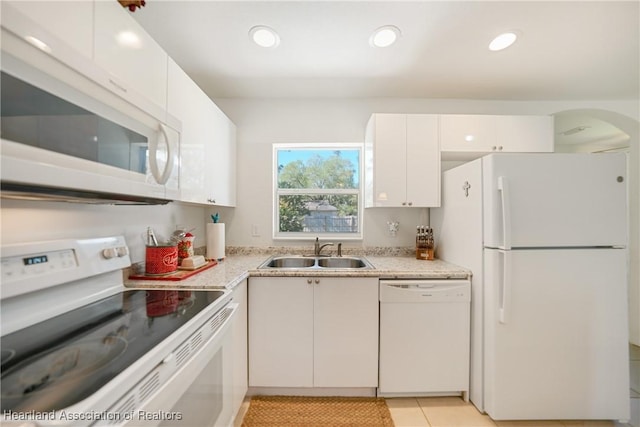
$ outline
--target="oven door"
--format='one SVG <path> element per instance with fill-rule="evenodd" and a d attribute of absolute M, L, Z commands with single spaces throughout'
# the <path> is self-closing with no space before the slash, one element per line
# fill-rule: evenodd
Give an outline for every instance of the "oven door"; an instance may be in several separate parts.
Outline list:
<path fill-rule="evenodd" d="M 230 425 L 233 416 L 232 359 L 231 327 L 237 311 L 238 303 L 230 303 L 218 313 L 228 311 L 225 316 L 213 316 L 204 324 L 203 328 L 216 328 L 216 332 L 202 343 L 201 336 L 202 328 L 172 352 L 131 391 L 107 411 L 114 415 L 112 420 L 105 420 L 93 425 L 117 425 L 133 427 L 169 426 L 176 427 L 209 427 Z"/>

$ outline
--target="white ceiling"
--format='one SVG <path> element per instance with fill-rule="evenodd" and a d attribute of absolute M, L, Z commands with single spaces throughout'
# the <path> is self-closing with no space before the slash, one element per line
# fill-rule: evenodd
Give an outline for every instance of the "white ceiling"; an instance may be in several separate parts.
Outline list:
<path fill-rule="evenodd" d="M 211 98 L 260 97 L 340 98 L 369 97 L 517 100 L 569 100 L 636 99 L 640 98 L 640 1 L 632 1 L 314 1 L 307 0 L 279 1 L 201 1 L 147 0 L 147 6 L 137 10 L 133 15 L 170 55 Z M 598 141 L 597 150 L 628 145 L 629 136 L 607 123 L 587 115 L 562 114 L 555 117 L 556 143 L 574 151 L 576 145 Z M 374 49 L 367 43 L 373 29 L 392 24 L 403 32 L 399 42 L 390 48 Z M 282 42 L 277 49 L 262 49 L 250 41 L 248 33 L 254 25 L 267 25 L 278 31 Z M 486 48 L 493 37 L 511 29 L 521 34 L 515 45 L 501 52 L 491 52 Z M 585 130 L 565 135 L 565 131 L 581 127 Z"/>
<path fill-rule="evenodd" d="M 147 0 L 147 6 L 137 10 L 133 15 L 183 69 L 212 97 L 398 97 L 523 100 L 562 100 L 635 99 L 639 98 L 640 14 L 638 1 L 390 1 L 191 1 Z M 268 25 L 280 33 L 281 43 L 277 49 L 261 49 L 249 40 L 248 30 L 255 25 Z M 369 46 L 368 39 L 374 29 L 387 24 L 398 26 L 402 32 L 400 41 L 390 48 L 376 49 Z M 522 34 L 514 46 L 500 52 L 491 52 L 486 48 L 493 37 L 506 30 L 516 30 Z"/>

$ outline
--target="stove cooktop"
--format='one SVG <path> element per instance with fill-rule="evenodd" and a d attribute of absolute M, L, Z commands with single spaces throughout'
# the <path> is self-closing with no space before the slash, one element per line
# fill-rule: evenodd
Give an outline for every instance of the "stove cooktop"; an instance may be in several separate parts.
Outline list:
<path fill-rule="evenodd" d="M 162 341 L 223 295 L 223 291 L 131 290 L 120 293 L 2 337 L 0 342 L 1 354 L 0 378 L 2 382 L 0 412 L 11 411 L 17 412 L 36 411 L 40 412 L 63 409 L 87 398 Z"/>

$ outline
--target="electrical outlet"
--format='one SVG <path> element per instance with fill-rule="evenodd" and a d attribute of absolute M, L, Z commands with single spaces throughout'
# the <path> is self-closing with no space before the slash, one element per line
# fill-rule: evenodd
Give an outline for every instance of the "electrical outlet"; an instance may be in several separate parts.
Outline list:
<path fill-rule="evenodd" d="M 251 229 L 251 233 L 253 237 L 259 237 L 260 235 L 259 229 L 257 224 L 252 224 Z"/>

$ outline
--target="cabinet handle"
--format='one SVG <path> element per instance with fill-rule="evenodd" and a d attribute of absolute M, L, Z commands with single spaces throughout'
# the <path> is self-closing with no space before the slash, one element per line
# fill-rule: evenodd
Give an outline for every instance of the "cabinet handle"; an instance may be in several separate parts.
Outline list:
<path fill-rule="evenodd" d="M 492 146 L 492 151 L 496 151 L 497 147 L 496 146 Z"/>
<path fill-rule="evenodd" d="M 499 146 L 498 149 L 500 151 L 504 150 L 503 149 L 503 146 Z"/>
<path fill-rule="evenodd" d="M 314 282 L 315 284 L 319 284 L 320 282 L 320 280 L 319 279 L 315 279 Z"/>
<path fill-rule="evenodd" d="M 307 279 L 307 283 L 310 284 L 312 284 L 312 279 Z"/>
<path fill-rule="evenodd" d="M 402 206 L 406 206 L 407 203 L 406 202 L 402 202 Z"/>
<path fill-rule="evenodd" d="M 411 206 L 412 206 L 412 202 L 408 202 L 408 205 Z"/>
<path fill-rule="evenodd" d="M 213 198 L 207 198 L 207 202 L 212 203 L 216 203 L 216 200 Z"/>

